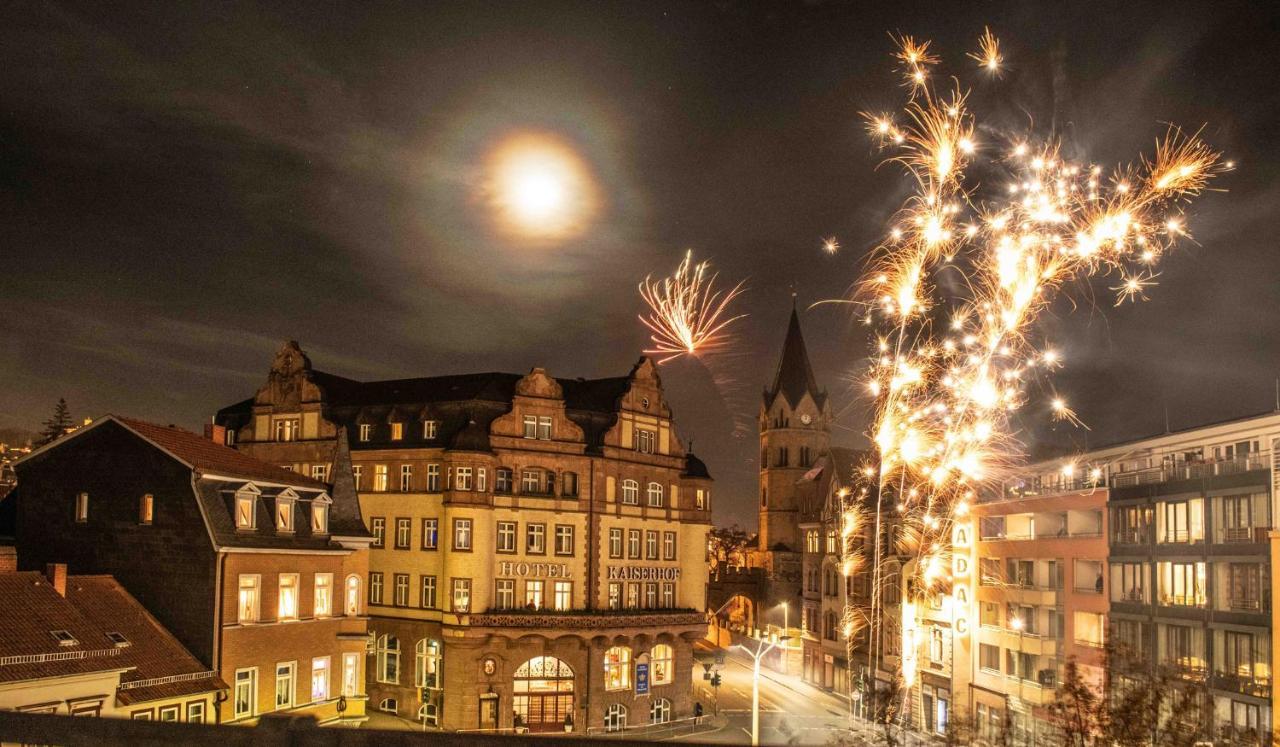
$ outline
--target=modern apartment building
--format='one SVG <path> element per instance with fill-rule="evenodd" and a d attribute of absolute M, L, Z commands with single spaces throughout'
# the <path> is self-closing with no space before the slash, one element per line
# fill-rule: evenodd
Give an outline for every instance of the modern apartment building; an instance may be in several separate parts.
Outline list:
<path fill-rule="evenodd" d="M 1039 489 L 1018 486 L 975 505 L 969 525 L 977 529 L 973 544 L 974 578 L 970 583 L 976 608 L 971 631 L 976 640 L 976 662 L 972 669 L 972 715 L 979 732 L 989 737 L 1009 721 L 1021 741 L 1044 740 L 1048 726 L 1046 706 L 1053 701 L 1063 663 L 1074 656 L 1084 676 L 1099 687 L 1103 686 L 1102 658 L 1110 584 L 1106 578 L 1107 542 L 1107 489 L 1065 480 L 1040 482 Z"/>
<path fill-rule="evenodd" d="M 227 443 L 273 464 L 322 479 L 331 470 L 335 443 L 350 450 L 355 485 L 373 541 L 367 599 L 373 650 L 368 678 L 373 708 L 442 729 L 577 731 L 617 730 L 691 716 L 692 644 L 706 635 L 707 533 L 710 525 L 711 481 L 704 464 L 684 449 L 653 362 L 644 358 L 625 376 L 594 380 L 554 378 L 538 367 L 527 374 L 483 373 L 363 383 L 315 370 L 296 343 L 289 343 L 276 355 L 266 383 L 253 398 L 222 410 L 215 420 Z"/>
<path fill-rule="evenodd" d="M 338 487 L 257 460 L 183 429 L 108 415 L 34 452 L 15 464 L 19 480 L 16 542 L 20 570 L 65 562 L 73 574 L 110 574 L 206 666 L 231 687 L 230 696 L 216 705 L 217 723 L 252 723 L 268 711 L 313 715 L 323 723 L 358 722 L 364 718 L 364 664 L 367 635 L 364 595 L 369 534 L 365 531 L 347 469 L 337 470 Z"/>
<path fill-rule="evenodd" d="M 1034 714 L 1052 695 L 1050 689 L 1068 655 L 1092 668 L 1106 634 L 1125 660 L 1112 662 L 1114 673 L 1136 668 L 1134 676 L 1148 676 L 1157 669 L 1193 687 L 1202 700 L 1195 725 L 1201 739 L 1219 744 L 1268 744 L 1273 727 L 1273 547 L 1280 541 L 1272 536 L 1277 486 L 1276 449 L 1280 433 L 1280 413 L 1268 413 L 1158 435 L 1030 466 L 1022 478 L 1008 481 L 1001 499 L 978 504 L 974 560 L 979 570 L 979 662 L 974 681 L 976 706 L 999 709 L 1000 687 L 1016 722 L 1022 713 Z"/>

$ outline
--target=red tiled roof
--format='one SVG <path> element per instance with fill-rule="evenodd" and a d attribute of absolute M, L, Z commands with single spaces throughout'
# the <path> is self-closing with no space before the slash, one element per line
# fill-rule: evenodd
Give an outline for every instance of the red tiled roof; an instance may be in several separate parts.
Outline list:
<path fill-rule="evenodd" d="M 190 679 L 119 691 L 121 701 L 132 702 L 224 689 L 227 685 L 191 654 L 110 576 L 69 576 L 64 598 L 40 572 L 0 573 L 0 597 L 6 601 L 0 608 L 0 683 L 125 669 L 120 678 L 125 683 L 167 677 L 194 677 Z M 53 630 L 65 630 L 76 640 L 74 645 L 62 646 L 52 634 Z M 117 646 L 107 633 L 119 633 L 129 645 Z M 30 657 L 24 660 L 9 657 Z"/>
<path fill-rule="evenodd" d="M 325 489 L 327 485 L 311 478 L 250 457 L 239 451 L 214 442 L 200 435 L 172 426 L 163 426 L 143 421 L 117 416 L 108 416 L 189 465 L 201 473 L 268 481 L 305 487 Z"/>

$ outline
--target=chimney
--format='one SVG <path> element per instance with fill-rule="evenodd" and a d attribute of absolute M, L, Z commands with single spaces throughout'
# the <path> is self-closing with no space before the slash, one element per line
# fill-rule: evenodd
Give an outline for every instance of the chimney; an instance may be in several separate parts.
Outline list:
<path fill-rule="evenodd" d="M 220 445 L 226 445 L 226 430 L 225 426 L 213 424 L 206 424 L 204 427 L 204 434 L 205 438 L 214 442 Z"/>
<path fill-rule="evenodd" d="M 64 563 L 50 563 L 46 565 L 46 575 L 55 590 L 62 596 L 66 597 L 67 579 L 67 565 Z"/>
<path fill-rule="evenodd" d="M 0 573 L 9 573 L 17 571 L 17 556 L 16 547 L 9 545 L 0 545 Z"/>

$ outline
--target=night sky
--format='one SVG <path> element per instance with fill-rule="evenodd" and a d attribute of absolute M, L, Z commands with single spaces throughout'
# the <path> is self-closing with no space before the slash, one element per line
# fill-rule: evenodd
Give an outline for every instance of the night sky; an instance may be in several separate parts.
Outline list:
<path fill-rule="evenodd" d="M 902 100 L 889 31 L 933 39 L 945 74 L 960 74 L 988 136 L 1057 133 L 1069 154 L 1103 164 L 1135 159 L 1173 122 L 1195 131 L 1240 165 L 1188 214 L 1194 237 L 1166 260 L 1149 302 L 1113 308 L 1107 280 L 1071 290 L 1077 307 L 1059 303 L 1043 328 L 1067 360 L 1053 382 L 1092 430 L 1034 427 L 1027 439 L 1036 451 L 1072 441 L 1082 446 L 1146 435 L 1177 427 L 1274 408 L 1280 349 L 1280 168 L 1276 22 L 1263 4 L 893 3 L 298 3 L 291 9 L 231 3 L 7 3 L 0 12 L 0 425 L 36 429 L 62 395 L 77 417 L 114 412 L 197 428 L 219 407 L 253 394 L 282 340 L 298 339 L 319 369 L 363 379 L 546 367 L 557 376 L 624 375 L 645 346 L 636 282 L 672 270 L 686 249 L 713 260 L 723 282 L 747 281 L 732 355 L 707 363 L 681 359 L 663 367 L 680 428 L 719 479 L 717 519 L 754 524 L 755 437 L 733 436 L 733 419 L 752 424 L 761 389 L 772 377 L 795 289 L 814 366 L 839 409 L 836 443 L 863 444 L 865 405 L 850 388 L 868 350 L 864 330 L 845 307 L 810 303 L 844 296 L 909 186 L 867 137 L 858 113 L 892 108 Z M 598 208 L 579 236 L 529 240 L 497 230 L 483 195 L 485 157 L 505 136 L 524 132 L 550 134 L 579 154 L 597 188 Z M 1009 71 L 992 82 L 966 58 L 986 24 L 1001 38 Z M 844 247 L 833 257 L 820 251 L 827 235 Z"/>

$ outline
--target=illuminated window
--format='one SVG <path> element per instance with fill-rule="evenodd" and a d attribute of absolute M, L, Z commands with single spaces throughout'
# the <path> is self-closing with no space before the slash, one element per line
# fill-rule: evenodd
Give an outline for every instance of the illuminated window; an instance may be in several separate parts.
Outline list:
<path fill-rule="evenodd" d="M 651 662 L 651 685 L 662 685 L 669 684 L 674 681 L 674 656 L 672 647 L 666 644 L 657 644 L 652 649 L 650 658 Z"/>
<path fill-rule="evenodd" d="M 622 583 L 618 582 L 608 582 L 608 608 L 614 610 L 620 609 L 622 601 Z"/>
<path fill-rule="evenodd" d="M 360 587 L 360 580 L 358 576 L 354 575 L 349 575 L 346 581 L 346 585 L 344 611 L 347 616 L 355 616 L 359 614 L 359 608 L 361 596 Z"/>
<path fill-rule="evenodd" d="M 291 708 L 294 704 L 294 698 L 295 662 L 284 662 L 276 664 L 275 685 L 275 695 L 274 706 L 276 710 Z"/>
<path fill-rule="evenodd" d="M 89 497 L 88 493 L 82 492 L 77 495 L 75 503 L 75 521 L 78 523 L 86 523 L 88 518 Z"/>
<path fill-rule="evenodd" d="M 397 422 L 390 423 L 390 436 L 391 440 L 403 440 L 403 423 Z"/>
<path fill-rule="evenodd" d="M 360 680 L 359 671 L 359 664 L 360 654 L 354 653 L 343 653 L 343 666 L 342 695 L 349 697 L 356 696 L 358 693 Z"/>
<path fill-rule="evenodd" d="M 428 420 L 423 422 L 423 438 L 429 440 L 437 438 L 438 432 L 439 422 L 434 420 Z"/>
<path fill-rule="evenodd" d="M 314 658 L 312 664 L 311 689 L 311 697 L 313 704 L 329 700 L 330 682 L 330 656 Z"/>
<path fill-rule="evenodd" d="M 373 490 L 376 492 L 385 492 L 388 488 L 388 465 L 382 464 L 374 465 L 374 477 Z"/>
<path fill-rule="evenodd" d="M 363 469 L 362 465 L 352 465 L 352 471 L 354 487 L 358 490 L 362 489 L 362 479 Z"/>
<path fill-rule="evenodd" d="M 274 424 L 275 432 L 275 440 L 287 442 L 297 440 L 300 434 L 299 421 L 297 418 L 281 418 L 275 420 Z"/>
<path fill-rule="evenodd" d="M 604 654 L 605 685 L 607 691 L 628 690 L 631 686 L 631 650 L 626 647 L 611 647 Z"/>
<path fill-rule="evenodd" d="M 525 580 L 525 601 L 526 607 L 537 610 L 543 608 L 544 604 L 544 582 L 541 580 Z"/>
<path fill-rule="evenodd" d="M 661 589 L 662 597 L 661 606 L 666 609 L 671 609 L 675 608 L 675 584 L 671 582 L 664 582 Z"/>
<path fill-rule="evenodd" d="M 140 500 L 139 515 L 139 523 L 145 525 L 149 525 L 153 522 L 154 499 L 152 494 L 144 494 Z"/>
<path fill-rule="evenodd" d="M 293 499 L 282 496 L 276 497 L 276 527 L 277 531 L 286 532 L 292 532 L 294 528 L 294 510 L 295 504 Z"/>
<path fill-rule="evenodd" d="M 553 609 L 558 610 L 567 610 L 571 608 L 572 604 L 572 583 L 569 581 L 554 581 Z"/>
<path fill-rule="evenodd" d="M 452 589 L 453 611 L 459 613 L 469 613 L 471 604 L 471 579 L 455 578 L 452 581 Z"/>
<path fill-rule="evenodd" d="M 260 588 L 260 577 L 256 575 L 246 575 L 239 575 L 239 588 L 238 621 L 244 623 L 257 622 L 259 618 Z"/>
<path fill-rule="evenodd" d="M 326 617 L 332 614 L 332 595 L 333 575 L 329 573 L 317 573 L 314 577 L 313 617 Z"/>
<path fill-rule="evenodd" d="M 256 523 L 256 513 L 254 505 L 255 498 L 253 494 L 238 494 L 236 498 L 236 525 L 238 529 L 251 529 L 255 527 Z M 87 505 L 87 494 L 80 494 L 85 497 Z"/>
<path fill-rule="evenodd" d="M 299 590 L 299 575 L 295 573 L 279 574 L 278 605 L 278 620 L 297 620 L 299 616 L 298 594 Z"/>
<path fill-rule="evenodd" d="M 695 496 L 695 505 L 697 510 L 705 510 L 706 506 L 706 491 L 700 488 L 696 490 Z"/>
<path fill-rule="evenodd" d="M 311 506 L 311 513 L 312 523 L 311 530 L 313 534 L 328 534 L 328 529 L 329 507 L 330 507 L 329 500 L 322 496 L 313 500 Z"/>
<path fill-rule="evenodd" d="M 370 441 L 372 433 L 372 424 L 359 424 L 359 440 L 362 442 L 366 442 Z"/>
<path fill-rule="evenodd" d="M 310 474 L 313 479 L 323 482 L 328 482 L 329 466 L 328 464 L 312 464 Z"/>

